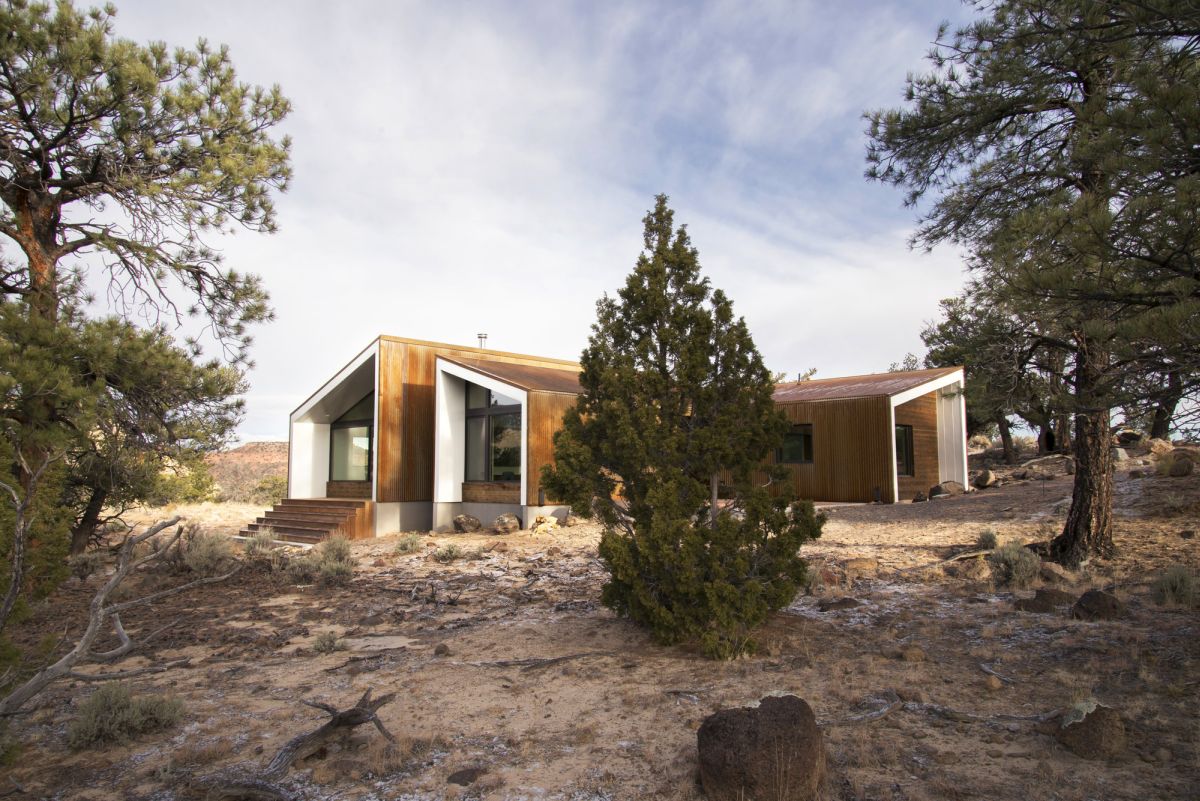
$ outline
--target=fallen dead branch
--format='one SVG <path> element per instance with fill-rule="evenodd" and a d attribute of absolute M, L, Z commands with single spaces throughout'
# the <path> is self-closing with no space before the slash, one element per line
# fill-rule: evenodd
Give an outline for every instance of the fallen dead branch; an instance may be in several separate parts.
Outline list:
<path fill-rule="evenodd" d="M 873 722 L 883 718 L 905 704 L 894 691 L 889 690 L 882 694 L 878 700 L 882 702 L 878 707 L 867 712 L 843 718 L 824 721 L 818 721 L 818 725 L 824 728 L 839 726 L 856 725 Z"/>
<path fill-rule="evenodd" d="M 175 525 L 182 519 L 178 516 L 158 522 L 141 533 L 127 537 L 118 549 L 117 563 L 114 572 L 97 591 L 90 604 L 87 626 L 73 648 L 55 662 L 44 667 L 6 696 L 0 700 L 0 717 L 18 714 L 24 705 L 55 681 L 69 676 L 94 681 L 122 678 L 149 672 L 161 672 L 158 667 L 105 674 L 75 674 L 75 666 L 95 661 L 110 662 L 131 653 L 135 645 L 124 629 L 119 616 L 122 611 L 201 586 L 223 581 L 239 571 L 240 565 L 225 575 L 198 580 L 128 601 L 110 604 L 109 597 L 132 571 L 148 563 L 161 559 L 182 536 L 183 528 L 178 526 L 164 547 L 140 557 L 136 556 L 136 548 L 165 529 Z M 106 652 L 93 653 L 92 647 L 106 625 L 111 626 L 121 645 Z M 151 633 L 157 635 L 161 630 Z"/>
<path fill-rule="evenodd" d="M 610 656 L 609 652 L 595 651 L 597 652 L 585 652 L 549 658 L 531 658 L 502 660 L 487 662 L 461 662 L 456 664 L 478 667 L 518 667 L 526 671 L 550 666 L 572 660 L 594 656 Z"/>
<path fill-rule="evenodd" d="M 980 669 L 985 673 L 996 678 L 1005 683 L 1010 684 L 1014 684 L 1017 682 L 1013 679 L 1005 676 L 997 672 L 985 663 L 979 663 Z"/>
<path fill-rule="evenodd" d="M 371 698 L 372 690 L 368 689 L 353 707 L 340 711 L 330 705 L 318 702 L 304 701 L 306 705 L 325 711 L 331 716 L 329 721 L 314 731 L 295 737 L 281 748 L 262 773 L 264 780 L 282 777 L 294 762 L 315 752 L 330 738 L 343 732 L 369 722 L 373 724 L 386 739 L 394 741 L 394 737 L 386 728 L 376 714 L 379 709 L 395 698 L 394 694 L 388 694 L 376 699 Z"/>

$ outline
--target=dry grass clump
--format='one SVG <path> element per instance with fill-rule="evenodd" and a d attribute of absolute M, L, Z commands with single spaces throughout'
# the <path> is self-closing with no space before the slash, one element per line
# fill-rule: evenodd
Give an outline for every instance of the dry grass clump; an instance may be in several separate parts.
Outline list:
<path fill-rule="evenodd" d="M 331 631 L 327 631 L 317 635 L 312 645 L 312 649 L 316 652 L 322 654 L 327 654 L 344 649 L 345 647 L 337 634 Z"/>
<path fill-rule="evenodd" d="M 998 546 L 998 538 L 994 529 L 988 528 L 983 530 L 978 534 L 975 543 L 976 550 L 995 550 Z"/>
<path fill-rule="evenodd" d="M 329 586 L 344 585 L 352 579 L 355 567 L 349 541 L 340 535 L 325 540 L 304 557 L 292 560 L 288 565 L 288 577 L 297 583 L 310 583 L 316 581 Z"/>
<path fill-rule="evenodd" d="M 252 558 L 264 556 L 269 554 L 275 549 L 274 540 L 275 536 L 273 530 L 269 527 L 264 527 L 257 530 L 245 541 L 243 545 L 246 556 Z"/>
<path fill-rule="evenodd" d="M 1196 576 L 1184 565 L 1172 565 L 1153 583 L 1152 592 L 1155 602 L 1161 605 L 1175 605 L 1187 607 L 1195 606 L 1200 599 L 1200 590 Z"/>
<path fill-rule="evenodd" d="M 383 778 L 397 774 L 412 772 L 423 763 L 448 746 L 447 740 L 439 736 L 428 738 L 398 736 L 394 743 L 380 738 L 372 738 L 366 752 L 366 760 L 369 773 L 373 778 Z"/>
<path fill-rule="evenodd" d="M 67 727 L 67 743 L 70 748 L 77 750 L 100 744 L 124 742 L 137 735 L 173 727 L 181 720 L 184 710 L 182 702 L 178 698 L 156 695 L 134 696 L 127 685 L 117 682 L 109 682 L 102 685 L 80 705 L 78 715 Z"/>
<path fill-rule="evenodd" d="M 419 534 L 411 532 L 403 535 L 398 541 L 395 547 L 395 553 L 402 555 L 414 553 L 422 549 L 422 540 Z"/>
<path fill-rule="evenodd" d="M 1028 587 L 1039 575 L 1041 564 L 1039 557 L 1018 543 L 1010 542 L 993 550 L 987 557 L 994 580 L 998 586 L 1009 586 L 1017 588 Z"/>
<path fill-rule="evenodd" d="M 447 564 L 453 562 L 466 556 L 465 551 L 456 544 L 448 544 L 436 549 L 432 555 L 434 559 L 440 563 Z"/>
<path fill-rule="evenodd" d="M 171 757 L 173 764 L 181 766 L 200 766 L 212 764 L 229 756 L 233 753 L 233 746 L 230 740 L 222 738 L 208 743 L 187 744 L 177 751 Z"/>

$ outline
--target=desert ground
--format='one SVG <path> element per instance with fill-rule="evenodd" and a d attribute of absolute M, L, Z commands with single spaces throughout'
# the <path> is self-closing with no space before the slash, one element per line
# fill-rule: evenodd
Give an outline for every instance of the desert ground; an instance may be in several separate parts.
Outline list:
<path fill-rule="evenodd" d="M 984 529 L 1021 543 L 1048 539 L 1064 519 L 1071 477 L 1052 474 L 922 504 L 831 507 L 822 539 L 803 548 L 815 581 L 761 630 L 757 654 L 730 662 L 711 662 L 688 648 L 662 646 L 597 603 L 605 572 L 595 553 L 600 531 L 587 522 L 542 534 L 422 534 L 415 553 L 397 553 L 400 534 L 354 544 L 357 573 L 346 586 L 296 585 L 264 563 L 250 565 L 227 582 L 166 599 L 125 619 L 130 634 L 173 627 L 109 671 L 187 660 L 185 665 L 130 680 L 136 692 L 174 694 L 186 704 L 181 726 L 125 744 L 73 752 L 65 746 L 64 729 L 94 685 L 82 682 L 55 684 L 14 724 L 26 748 L 0 787 L 17 799 L 202 799 L 220 777 L 255 777 L 284 743 L 328 719 L 304 700 L 348 708 L 367 690 L 396 696 L 378 712 L 396 745 L 368 725 L 295 764 L 279 783 L 298 799 L 445 799 L 679 800 L 703 798 L 696 782 L 696 729 L 712 711 L 755 701 L 769 692 L 792 692 L 809 701 L 826 736 L 828 772 L 821 794 L 826 801 L 922 799 L 1194 799 L 1200 796 L 1200 629 L 1197 609 L 1155 604 L 1150 586 L 1170 564 L 1200 567 L 1200 476 L 1133 478 L 1124 464 L 1117 475 L 1116 557 L 1054 582 L 1076 596 L 1089 587 L 1108 588 L 1126 602 L 1127 615 L 1115 621 L 1072 620 L 1066 608 L 1043 614 L 1017 611 L 1013 601 L 1034 593 L 994 587 L 982 559 L 945 560 L 971 549 Z M 1128 746 L 1114 759 L 1087 761 L 1057 744 L 1053 713 L 1089 696 L 1120 711 L 1129 733 Z M 99 577 L 72 579 L 16 633 L 27 646 L 48 638 L 68 641 L 79 628 Z M 180 512 L 205 526 L 231 533 L 259 510 L 228 503 L 154 511 L 146 517 Z M 181 578 L 148 573 L 129 592 L 149 591 Z M 330 632 L 340 649 L 322 653 L 313 646 Z"/>

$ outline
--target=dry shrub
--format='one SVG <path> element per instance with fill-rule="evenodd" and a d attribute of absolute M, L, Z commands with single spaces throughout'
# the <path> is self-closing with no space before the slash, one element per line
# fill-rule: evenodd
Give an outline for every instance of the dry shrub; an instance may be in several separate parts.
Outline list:
<path fill-rule="evenodd" d="M 231 541 L 228 537 L 224 535 L 196 530 L 187 539 L 183 544 L 183 562 L 189 570 L 202 577 L 211 577 L 220 575 L 228 571 L 235 558 Z"/>
<path fill-rule="evenodd" d="M 987 557 L 996 585 L 1020 588 L 1027 587 L 1037 579 L 1040 571 L 1041 562 L 1039 557 L 1018 543 L 1012 542 L 994 549 Z"/>
<path fill-rule="evenodd" d="M 1167 604 L 1188 607 L 1195 606 L 1200 599 L 1200 590 L 1197 586 L 1197 578 L 1185 565 L 1172 565 L 1154 583 L 1152 591 L 1155 602 L 1161 605 Z"/>
<path fill-rule="evenodd" d="M 72 574 L 78 578 L 81 582 L 85 581 L 100 569 L 103 561 L 102 555 L 97 551 L 90 551 L 74 555 L 68 558 L 68 567 Z"/>
<path fill-rule="evenodd" d="M 464 550 L 454 544 L 448 544 L 435 550 L 432 555 L 434 559 L 440 563 L 447 564 L 457 560 L 465 556 Z"/>
<path fill-rule="evenodd" d="M 987 435 L 981 434 L 975 434 L 968 441 L 968 448 L 972 450 L 986 450 L 992 448 L 992 441 Z"/>
<path fill-rule="evenodd" d="M 344 645 L 336 633 L 328 631 L 317 635 L 312 645 L 312 649 L 316 652 L 322 654 L 328 654 L 340 650 L 344 650 Z"/>
<path fill-rule="evenodd" d="M 352 579 L 354 572 L 354 564 L 350 544 L 343 536 L 334 536 L 322 542 L 305 556 L 290 561 L 287 568 L 289 578 L 297 583 L 309 583 L 315 581 L 328 585 L 344 585 Z"/>
<path fill-rule="evenodd" d="M 274 540 L 275 536 L 273 530 L 269 527 L 264 527 L 255 531 L 248 539 L 244 541 L 243 545 L 246 556 L 253 558 L 269 555 L 275 549 Z"/>
<path fill-rule="evenodd" d="M 156 695 L 134 696 L 126 685 L 116 682 L 109 682 L 102 685 L 80 705 L 76 719 L 69 724 L 67 731 L 67 743 L 70 748 L 77 750 L 99 744 L 124 742 L 137 735 L 172 727 L 181 720 L 184 710 L 182 702 L 178 698 Z"/>
<path fill-rule="evenodd" d="M 994 529 L 988 528 L 981 531 L 977 536 L 975 543 L 976 549 L 981 550 L 993 550 L 997 548 L 998 544 L 998 538 Z"/>
<path fill-rule="evenodd" d="M 395 547 L 395 553 L 403 555 L 417 552 L 422 549 L 422 540 L 420 535 L 411 532 L 403 535 L 398 541 Z"/>

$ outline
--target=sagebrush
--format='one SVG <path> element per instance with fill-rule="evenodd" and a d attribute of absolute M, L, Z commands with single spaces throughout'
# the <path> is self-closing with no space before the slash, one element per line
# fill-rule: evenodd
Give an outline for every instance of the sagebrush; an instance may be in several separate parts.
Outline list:
<path fill-rule="evenodd" d="M 75 750 L 108 743 L 120 743 L 142 734 L 173 727 L 183 718 L 184 708 L 182 701 L 171 696 L 153 695 L 134 695 L 127 685 L 117 682 L 109 682 L 102 685 L 80 704 L 77 716 L 67 727 L 67 745 Z"/>
<path fill-rule="evenodd" d="M 993 550 L 987 557 L 995 581 L 998 586 L 1010 586 L 1016 588 L 1026 588 L 1038 578 L 1041 566 L 1041 559 L 1030 550 L 1013 541 Z"/>

